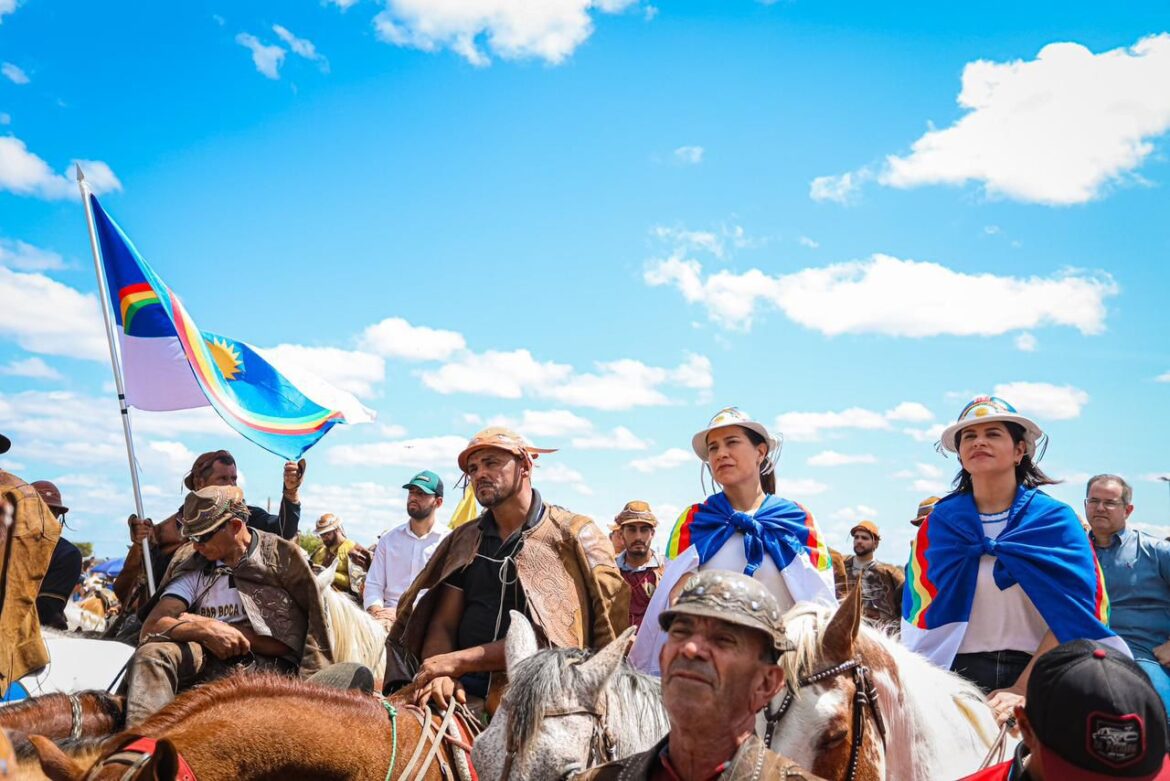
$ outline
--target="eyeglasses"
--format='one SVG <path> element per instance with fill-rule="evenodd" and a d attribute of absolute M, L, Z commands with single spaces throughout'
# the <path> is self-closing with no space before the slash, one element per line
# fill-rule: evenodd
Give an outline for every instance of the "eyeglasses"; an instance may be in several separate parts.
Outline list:
<path fill-rule="evenodd" d="M 192 535 L 188 534 L 184 535 L 188 541 L 197 544 L 203 544 L 207 542 L 226 527 L 227 523 L 226 522 L 221 524 L 214 529 L 204 533 Z"/>
<path fill-rule="evenodd" d="M 1096 498 L 1086 499 L 1085 504 L 1089 507 L 1100 506 L 1110 510 L 1114 510 L 1125 506 L 1124 502 L 1120 500 L 1104 500 Z"/>

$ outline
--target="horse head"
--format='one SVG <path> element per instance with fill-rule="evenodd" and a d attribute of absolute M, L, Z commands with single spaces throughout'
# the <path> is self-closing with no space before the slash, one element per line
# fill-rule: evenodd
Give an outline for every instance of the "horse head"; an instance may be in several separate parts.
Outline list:
<path fill-rule="evenodd" d="M 826 609 L 808 604 L 796 605 L 785 617 L 786 629 L 795 646 L 780 662 L 785 667 L 787 686 L 765 712 L 772 748 L 830 781 L 876 781 L 886 778 L 885 734 L 884 715 L 873 681 L 874 675 L 897 676 L 893 661 L 880 645 L 869 641 L 861 632 L 861 589 L 854 589 L 825 624 Z"/>
<path fill-rule="evenodd" d="M 509 687 L 489 727 L 476 741 L 472 760 L 482 779 L 560 779 L 607 760 L 623 748 L 618 742 L 636 739 L 639 730 L 654 732 L 652 742 L 667 730 L 660 704 L 658 687 L 624 665 L 624 658 L 635 629 L 630 628 L 603 649 L 591 655 L 581 649 L 538 649 L 537 635 L 525 616 L 513 610 L 504 646 Z"/>

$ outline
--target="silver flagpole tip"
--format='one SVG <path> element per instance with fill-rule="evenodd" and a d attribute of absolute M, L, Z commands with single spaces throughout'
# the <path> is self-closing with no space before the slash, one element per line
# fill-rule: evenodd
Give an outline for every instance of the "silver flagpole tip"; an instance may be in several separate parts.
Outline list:
<path fill-rule="evenodd" d="M 76 175 L 76 181 L 81 182 L 85 180 L 84 174 L 79 163 L 75 163 Z"/>

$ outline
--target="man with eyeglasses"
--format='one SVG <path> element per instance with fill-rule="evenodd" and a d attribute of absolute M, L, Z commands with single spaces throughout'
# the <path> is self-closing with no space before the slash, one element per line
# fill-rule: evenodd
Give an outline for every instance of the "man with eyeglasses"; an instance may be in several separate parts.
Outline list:
<path fill-rule="evenodd" d="M 1170 710 L 1170 649 L 1170 542 L 1127 526 L 1127 521 L 1133 511 L 1131 486 L 1120 476 L 1101 473 L 1088 480 L 1085 508 L 1097 557 L 1103 574 L 1110 603 L 1110 628 L 1126 642 L 1137 662 L 1147 674 L 1168 710 Z"/>
<path fill-rule="evenodd" d="M 295 544 L 273 534 L 248 527 L 249 510 L 241 490 L 234 486 L 209 486 L 187 494 L 182 511 L 182 534 L 192 544 L 177 551 L 143 622 L 141 644 L 130 661 L 126 678 L 126 726 L 137 726 L 189 686 L 219 677 L 241 667 L 310 675 L 329 665 L 331 654 L 321 597 L 308 564 Z"/>

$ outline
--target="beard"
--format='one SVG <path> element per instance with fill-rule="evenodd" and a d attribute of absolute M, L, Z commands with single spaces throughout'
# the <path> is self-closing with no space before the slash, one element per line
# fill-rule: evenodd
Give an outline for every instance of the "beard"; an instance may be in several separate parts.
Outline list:
<path fill-rule="evenodd" d="M 432 512 L 431 508 L 425 508 L 421 506 L 408 506 L 407 509 L 408 516 L 414 520 L 422 520 L 428 517 Z"/>
<path fill-rule="evenodd" d="M 514 485 L 508 487 L 498 486 L 494 484 L 487 484 L 481 487 L 477 485 L 475 488 L 476 499 L 483 508 L 490 509 L 501 504 L 514 496 L 518 492 L 520 480 L 516 480 Z"/>

